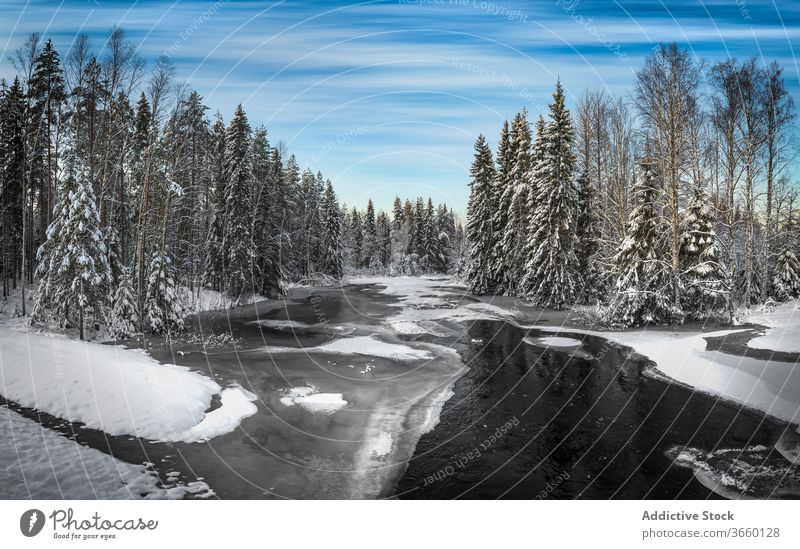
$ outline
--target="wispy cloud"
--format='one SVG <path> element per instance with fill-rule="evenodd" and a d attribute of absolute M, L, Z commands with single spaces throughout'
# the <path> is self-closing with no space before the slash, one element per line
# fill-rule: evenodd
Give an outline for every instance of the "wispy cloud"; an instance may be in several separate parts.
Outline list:
<path fill-rule="evenodd" d="M 546 108 L 555 79 L 561 78 L 572 101 L 588 86 L 624 95 L 632 86 L 635 70 L 656 42 L 676 40 L 688 46 L 701 58 L 751 55 L 755 52 L 786 65 L 791 92 L 800 92 L 794 46 L 800 33 L 800 5 L 728 0 L 633 1 L 563 0 L 532 2 L 498 0 L 378 1 L 357 3 L 284 1 L 192 0 L 178 2 L 97 0 L 10 0 L 0 4 L 0 24 L 10 53 L 31 31 L 46 32 L 64 54 L 81 26 L 99 50 L 110 27 L 121 24 L 149 61 L 166 51 L 175 63 L 177 77 L 190 81 L 211 107 L 227 116 L 242 101 L 253 123 L 267 124 L 272 140 L 283 140 L 302 162 L 334 178 L 345 202 L 362 204 L 370 194 L 378 198 L 380 207 L 388 207 L 393 194 L 423 193 L 446 199 L 463 212 L 472 144 L 479 132 L 495 141 L 501 122 L 525 106 L 534 115 Z M 0 70 L 7 77 L 13 71 L 5 58 Z"/>

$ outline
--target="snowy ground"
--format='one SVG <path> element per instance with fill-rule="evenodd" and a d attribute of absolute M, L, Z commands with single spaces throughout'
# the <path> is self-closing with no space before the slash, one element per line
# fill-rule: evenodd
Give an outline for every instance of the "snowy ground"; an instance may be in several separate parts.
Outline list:
<path fill-rule="evenodd" d="M 0 406 L 0 472 L 0 499 L 179 499 L 190 493 L 202 497 L 214 495 L 206 484 L 200 481 L 184 485 L 163 486 L 156 475 L 144 465 L 133 465 L 122 462 L 100 451 L 82 446 L 20 415 L 4 406 Z"/>
<path fill-rule="evenodd" d="M 796 299 L 772 307 L 749 313 L 744 313 L 741 317 L 744 322 L 757 324 L 769 327 L 764 335 L 752 339 L 747 343 L 751 348 L 785 352 L 800 353 L 800 304 Z"/>
<path fill-rule="evenodd" d="M 212 379 L 183 367 L 158 363 L 143 352 L 110 345 L 79 341 L 63 335 L 43 333 L 26 326 L 24 319 L 11 317 L 19 298 L 15 295 L 0 312 L 0 395 L 17 404 L 112 435 L 126 435 L 161 441 L 202 442 L 236 429 L 242 420 L 256 412 L 255 396 L 238 386 L 222 388 Z M 124 463 L 101 452 L 84 447 L 54 431 L 50 431 L 6 408 L 0 414 L 0 490 L 17 484 L 23 492 L 5 495 L 9 497 L 59 498 L 178 498 L 190 493 L 214 494 L 203 484 L 160 488 L 155 474 L 141 466 Z M 220 406 L 208 412 L 214 395 L 219 395 Z"/>
<path fill-rule="evenodd" d="M 197 313 L 206 311 L 221 310 L 229 309 L 232 305 L 231 300 L 221 292 L 205 288 L 196 293 L 192 293 L 188 287 L 183 287 L 184 303 L 186 312 Z M 267 299 L 258 295 L 251 295 L 237 302 L 240 306 L 259 302 Z"/>
<path fill-rule="evenodd" d="M 79 422 L 112 435 L 128 435 L 163 441 L 197 441 L 206 440 L 235 428 L 241 419 L 255 412 L 251 396 L 238 387 L 227 388 L 223 393 L 223 406 L 206 415 L 213 396 L 222 392 L 222 388 L 213 380 L 186 368 L 158 363 L 143 352 L 113 346 L 77 341 L 61 335 L 35 333 L 27 328 L 2 326 L 0 330 L 0 394 L 25 407 L 37 409 L 72 422 Z"/>

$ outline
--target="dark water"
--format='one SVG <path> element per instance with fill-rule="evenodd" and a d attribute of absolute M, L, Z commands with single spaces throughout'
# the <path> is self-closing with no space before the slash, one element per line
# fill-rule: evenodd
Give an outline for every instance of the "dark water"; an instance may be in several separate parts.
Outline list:
<path fill-rule="evenodd" d="M 699 454 L 730 448 L 741 454 L 741 449 L 765 446 L 755 465 L 782 471 L 752 497 L 795 497 L 773 486 L 797 477 L 795 469 L 772 448 L 790 426 L 767 418 L 762 414 L 720 401 L 713 397 L 643 374 L 652 366 L 645 359 L 595 337 L 576 336 L 584 341 L 579 350 L 537 347 L 523 342 L 523 337 L 543 335 L 496 321 L 473 322 L 467 332 L 471 343 L 461 352 L 470 369 L 456 384 L 453 397 L 445 404 L 438 426 L 422 437 L 407 470 L 396 487 L 397 498 L 517 498 L 568 499 L 713 498 L 720 497 L 697 480 L 692 469 L 675 466 L 672 457 L 684 447 L 700 450 Z M 718 476 L 727 471 L 710 471 Z"/>

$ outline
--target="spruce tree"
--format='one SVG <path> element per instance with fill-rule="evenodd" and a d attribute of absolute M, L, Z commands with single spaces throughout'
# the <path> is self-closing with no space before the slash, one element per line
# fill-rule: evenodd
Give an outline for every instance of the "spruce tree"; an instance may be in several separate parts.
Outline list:
<path fill-rule="evenodd" d="M 359 270 L 363 260 L 363 239 L 364 239 L 362 218 L 360 212 L 354 207 L 351 212 L 348 230 L 349 249 L 350 261 L 353 268 Z"/>
<path fill-rule="evenodd" d="M 399 196 L 396 196 L 394 200 L 393 207 L 393 214 L 391 230 L 396 231 L 401 230 L 402 226 L 405 221 L 403 206 Z"/>
<path fill-rule="evenodd" d="M 132 277 L 129 269 L 125 268 L 117 277 L 117 287 L 111 301 L 111 310 L 108 321 L 108 332 L 109 336 L 115 339 L 126 339 L 136 334 L 139 319 L 136 307 L 136 301 Z"/>
<path fill-rule="evenodd" d="M 391 234 L 391 224 L 388 216 L 385 212 L 380 211 L 376 219 L 376 226 L 377 252 L 375 256 L 375 265 L 380 268 L 385 268 L 389 266 L 391 258 L 392 241 Z"/>
<path fill-rule="evenodd" d="M 499 235 L 499 251 L 502 257 L 504 278 L 502 286 L 507 294 L 517 294 L 524 273 L 525 260 L 523 253 L 528 231 L 528 218 L 527 207 L 530 193 L 535 191 L 531 188 L 529 175 L 531 164 L 531 140 L 529 124 L 527 118 L 527 111 L 524 110 L 515 116 L 511 129 L 511 145 L 509 153 L 511 157 L 511 165 L 507 180 L 503 189 L 498 207 L 506 210 L 504 230 Z"/>
<path fill-rule="evenodd" d="M 423 211 L 421 229 L 419 233 L 418 240 L 420 248 L 420 263 L 426 271 L 435 272 L 439 254 L 438 243 L 438 235 L 435 212 L 432 200 L 429 196 L 425 209 Z"/>
<path fill-rule="evenodd" d="M 726 282 L 727 274 L 720 259 L 716 233 L 714 229 L 714 218 L 710 206 L 708 196 L 700 184 L 695 184 L 693 192 L 693 196 L 683 223 L 683 232 L 679 251 L 682 283 L 683 287 L 682 298 L 682 308 L 686 315 L 695 320 L 701 320 L 724 313 L 728 304 L 729 296 Z"/>
<path fill-rule="evenodd" d="M 573 149 L 573 130 L 570 112 L 565 107 L 562 85 L 558 81 L 549 113 L 550 121 L 545 131 L 545 149 L 543 158 L 537 163 L 535 184 L 536 200 L 535 208 L 530 219 L 529 236 L 525 248 L 526 263 L 524 277 L 519 289 L 538 306 L 557 308 L 573 304 L 575 300 L 577 260 L 575 254 L 575 211 L 577 199 L 573 179 L 573 171 L 575 160 Z"/>
<path fill-rule="evenodd" d="M 275 157 L 270 149 L 265 130 L 259 127 L 254 134 L 252 145 L 252 171 L 254 200 L 253 227 L 253 235 L 255 258 L 255 277 L 259 293 L 264 296 L 277 296 L 283 292 L 283 273 L 281 259 L 281 242 L 287 229 L 284 225 L 283 215 L 288 208 L 285 188 L 280 179 L 273 177 L 273 168 L 272 163 Z"/>
<path fill-rule="evenodd" d="M 225 175 L 226 181 L 224 242 L 225 258 L 225 290 L 235 305 L 246 295 L 253 291 L 253 270 L 255 255 L 251 230 L 251 163 L 250 148 L 251 140 L 249 123 L 241 105 L 239 104 L 226 131 L 225 138 Z"/>
<path fill-rule="evenodd" d="M 58 239 L 42 250 L 48 260 L 46 270 L 41 273 L 47 280 L 46 285 L 36 304 L 37 309 L 51 309 L 65 313 L 67 318 L 76 317 L 81 340 L 85 337 L 85 315 L 91 314 L 98 318 L 105 312 L 111 276 L 106 248 L 100 226 L 100 221 L 92 185 L 85 171 L 81 171 L 73 190 L 68 191 L 61 207 L 67 209 L 51 225 L 49 235 L 58 232 Z M 41 318 L 44 314 L 37 311 L 36 317 Z"/>
<path fill-rule="evenodd" d="M 446 273 L 448 269 L 449 259 L 455 230 L 454 219 L 450 212 L 444 204 L 439 204 L 436 209 L 435 228 L 435 243 L 436 252 L 435 261 L 433 267 L 434 271 L 441 273 Z"/>
<path fill-rule="evenodd" d="M 576 224 L 576 247 L 577 271 L 580 281 L 579 291 L 580 301 L 585 304 L 596 304 L 602 301 L 605 295 L 604 272 L 599 253 L 601 240 L 600 207 L 597 191 L 585 172 L 578 179 L 578 204 Z"/>
<path fill-rule="evenodd" d="M 509 292 L 508 283 L 509 279 L 506 273 L 507 262 L 500 244 L 503 235 L 509 229 L 509 213 L 511 206 L 509 199 L 512 195 L 509 189 L 515 154 L 508 121 L 504 121 L 502 127 L 498 144 L 496 178 L 492 185 L 489 202 L 487 206 L 492 217 L 493 235 L 497 242 L 492 242 L 492 260 L 485 262 L 490 271 L 487 275 L 487 282 L 490 287 L 494 287 L 496 292 L 505 293 Z"/>
<path fill-rule="evenodd" d="M 793 251 L 785 246 L 780 253 L 774 267 L 773 285 L 776 300 L 784 301 L 800 297 L 800 263 Z"/>
<path fill-rule="evenodd" d="M 144 308 L 145 322 L 153 333 L 170 337 L 173 333 L 182 331 L 184 327 L 183 317 L 184 313 L 177 290 L 176 279 L 176 270 L 168 253 L 164 251 L 156 250 L 153 255 L 149 268 L 149 273 L 147 281 L 147 290 Z"/>
<path fill-rule="evenodd" d="M 672 276 L 670 263 L 667 259 L 667 228 L 660 213 L 663 190 L 658 174 L 658 162 L 651 159 L 643 159 L 641 166 L 642 172 L 632 191 L 633 207 L 625 236 L 614 259 L 614 272 L 616 276 L 615 295 L 609 310 L 611 322 L 627 326 L 635 326 L 643 324 L 674 322 L 679 311 L 672 298 L 671 284 Z"/>
<path fill-rule="evenodd" d="M 362 267 L 370 269 L 377 268 L 379 264 L 377 244 L 377 232 L 374 205 L 371 199 L 369 199 L 364 217 L 363 226 L 363 238 Z"/>
<path fill-rule="evenodd" d="M 341 213 L 332 184 L 328 182 L 323 199 L 322 207 L 323 225 L 323 240 L 321 266 L 323 274 L 339 280 L 343 275 L 342 224 Z"/>
<path fill-rule="evenodd" d="M 78 185 L 75 177 L 68 173 L 64 179 L 57 194 L 59 198 L 54 208 L 53 217 L 46 234 L 46 239 L 37 251 L 37 259 L 38 267 L 35 275 L 40 278 L 37 296 L 31 318 L 32 322 L 39 323 L 47 321 L 50 316 L 61 319 L 61 326 L 68 323 L 67 313 L 69 304 L 64 298 L 66 290 L 64 279 L 59 275 L 60 263 L 63 259 L 66 245 L 67 226 L 70 218 L 73 198 Z"/>
<path fill-rule="evenodd" d="M 475 153 L 471 168 L 470 194 L 467 213 L 466 238 L 468 242 L 468 264 L 466 278 L 473 292 L 480 295 L 487 294 L 494 290 L 495 272 L 493 263 L 496 259 L 495 250 L 494 221 L 492 209 L 493 195 L 493 184 L 496 176 L 491 151 L 483 135 L 479 135 L 475 145 Z"/>
<path fill-rule="evenodd" d="M 212 128 L 212 146 L 211 157 L 213 189 L 213 194 L 210 206 L 212 210 L 204 252 L 204 265 L 203 284 L 213 289 L 223 291 L 224 285 L 225 251 L 224 247 L 226 186 L 225 169 L 225 128 L 221 115 L 217 113 L 215 122 Z"/>

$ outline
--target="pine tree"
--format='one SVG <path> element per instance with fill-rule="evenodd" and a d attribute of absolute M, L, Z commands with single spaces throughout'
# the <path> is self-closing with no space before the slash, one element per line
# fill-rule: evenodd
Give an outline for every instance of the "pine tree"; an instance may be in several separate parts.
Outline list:
<path fill-rule="evenodd" d="M 255 255 L 251 230 L 251 162 L 250 149 L 251 139 L 249 122 L 240 104 L 226 130 L 225 139 L 225 175 L 226 181 L 224 246 L 226 263 L 225 270 L 226 292 L 236 305 L 246 294 L 253 291 L 253 270 Z"/>
<path fill-rule="evenodd" d="M 2 257 L 3 297 L 8 296 L 11 289 L 16 288 L 21 262 L 20 256 L 23 246 L 23 212 L 25 201 L 24 171 L 25 167 L 24 111 L 24 95 L 19 81 L 15 80 L 11 87 L 7 87 L 4 80 L 0 89 L 0 212 L 2 216 Z"/>
<path fill-rule="evenodd" d="M 588 175 L 584 173 L 578 179 L 578 206 L 576 224 L 576 246 L 577 272 L 581 279 L 579 291 L 581 301 L 585 304 L 596 304 L 602 301 L 605 295 L 604 272 L 599 254 L 601 238 L 600 223 L 600 205 L 595 187 L 589 181 Z"/>
<path fill-rule="evenodd" d="M 172 260 L 168 253 L 156 250 L 149 267 L 149 274 L 147 282 L 147 292 L 144 307 L 144 312 L 146 323 L 153 333 L 170 337 L 173 333 L 182 331 L 184 327 L 183 317 L 184 313 L 177 291 L 176 278 L 176 271 L 173 265 Z"/>
<path fill-rule="evenodd" d="M 793 251 L 784 246 L 774 266 L 773 285 L 776 300 L 784 301 L 800 297 L 800 263 Z"/>
<path fill-rule="evenodd" d="M 343 276 L 343 259 L 341 225 L 342 225 L 341 212 L 331 183 L 328 182 L 323 199 L 322 207 L 323 225 L 323 253 L 321 263 L 322 273 L 338 280 Z"/>
<path fill-rule="evenodd" d="M 136 334 L 139 319 L 136 307 L 136 300 L 133 285 L 132 277 L 129 269 L 125 268 L 117 278 L 117 288 L 112 298 L 111 311 L 109 315 L 108 326 L 108 332 L 109 336 L 115 339 L 126 339 Z"/>
<path fill-rule="evenodd" d="M 668 233 L 660 212 L 662 192 L 657 173 L 657 161 L 644 159 L 641 166 L 642 172 L 632 191 L 633 206 L 625 237 L 614 259 L 614 271 L 617 276 L 615 297 L 609 310 L 611 321 L 626 326 L 635 326 L 643 324 L 673 322 L 679 310 L 673 301 L 671 265 L 666 259 L 667 253 L 665 238 Z"/>
<path fill-rule="evenodd" d="M 575 224 L 574 215 L 577 199 L 573 182 L 573 171 L 575 160 L 573 149 L 573 130 L 570 112 L 565 108 L 562 85 L 558 81 L 550 109 L 550 121 L 545 131 L 545 156 L 537 163 L 535 180 L 536 204 L 530 220 L 530 234 L 525 249 L 526 260 L 524 277 L 520 286 L 522 293 L 528 295 L 537 306 L 559 308 L 574 303 L 576 290 Z"/>
<path fill-rule="evenodd" d="M 39 174 L 39 204 L 42 237 L 50 220 L 52 209 L 51 202 L 57 168 L 53 147 L 57 123 L 62 105 L 66 98 L 64 80 L 59 55 L 53 46 L 52 41 L 48 39 L 38 56 L 28 86 L 28 95 L 30 99 L 30 117 L 34 133 L 36 156 L 40 158 L 44 174 Z"/>
<path fill-rule="evenodd" d="M 724 312 L 728 304 L 729 294 L 726 286 L 727 274 L 720 260 L 716 234 L 714 228 L 714 218 L 710 208 L 708 195 L 700 185 L 696 184 L 693 191 L 693 196 L 683 223 L 683 232 L 680 249 L 680 261 L 683 290 L 682 295 L 682 307 L 686 315 L 695 320 L 702 320 Z"/>

